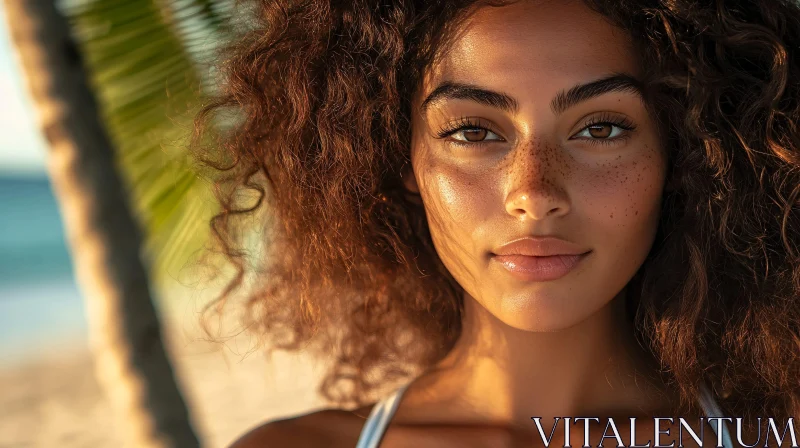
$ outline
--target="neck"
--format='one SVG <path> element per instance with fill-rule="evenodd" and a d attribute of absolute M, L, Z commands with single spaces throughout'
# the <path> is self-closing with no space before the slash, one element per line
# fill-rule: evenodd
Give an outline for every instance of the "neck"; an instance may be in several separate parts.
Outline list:
<path fill-rule="evenodd" d="M 625 413 L 629 415 L 648 414 L 669 406 L 663 384 L 657 380 L 656 370 L 648 356 L 634 341 L 632 326 L 624 315 L 624 290 L 603 309 L 584 321 L 569 328 L 549 333 L 533 332 L 516 329 L 500 321 L 470 296 L 466 296 L 463 330 L 460 338 L 446 358 L 427 373 L 418 378 L 409 390 L 407 401 L 416 401 L 424 411 L 424 419 L 436 418 L 451 422 L 499 424 L 530 427 L 531 416 L 552 416 L 611 415 Z"/>

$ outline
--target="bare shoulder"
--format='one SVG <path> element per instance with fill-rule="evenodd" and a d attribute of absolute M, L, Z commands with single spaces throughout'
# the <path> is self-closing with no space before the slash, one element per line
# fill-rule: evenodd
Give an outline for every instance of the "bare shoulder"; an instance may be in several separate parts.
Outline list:
<path fill-rule="evenodd" d="M 318 411 L 299 416 L 267 422 L 256 427 L 239 438 L 228 448 L 253 448 L 314 447 L 351 448 L 356 446 L 363 425 L 370 410 L 370 406 L 355 411 L 335 410 L 330 409 Z"/>

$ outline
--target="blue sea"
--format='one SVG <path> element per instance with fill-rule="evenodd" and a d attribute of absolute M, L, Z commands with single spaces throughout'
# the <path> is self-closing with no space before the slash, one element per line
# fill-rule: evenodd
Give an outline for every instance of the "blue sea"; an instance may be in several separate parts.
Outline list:
<path fill-rule="evenodd" d="M 86 322 L 82 300 L 73 278 L 71 262 L 65 242 L 59 211 L 48 180 L 44 175 L 13 175 L 0 173 L 0 364 L 21 358 L 34 357 L 37 353 L 68 339 L 83 341 L 86 337 Z"/>

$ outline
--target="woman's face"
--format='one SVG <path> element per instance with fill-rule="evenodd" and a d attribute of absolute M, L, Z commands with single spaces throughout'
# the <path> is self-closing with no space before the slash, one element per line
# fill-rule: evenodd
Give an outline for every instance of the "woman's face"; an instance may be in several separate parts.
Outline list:
<path fill-rule="evenodd" d="M 407 187 L 421 194 L 434 244 L 443 263 L 469 295 L 509 326 L 534 331 L 554 331 L 577 324 L 608 304 L 632 278 L 650 250 L 657 227 L 667 164 L 655 122 L 646 109 L 636 81 L 640 71 L 629 37 L 580 2 L 522 1 L 501 8 L 483 7 L 465 21 L 447 53 L 428 72 L 414 101 L 412 157 L 413 176 L 408 176 Z"/>

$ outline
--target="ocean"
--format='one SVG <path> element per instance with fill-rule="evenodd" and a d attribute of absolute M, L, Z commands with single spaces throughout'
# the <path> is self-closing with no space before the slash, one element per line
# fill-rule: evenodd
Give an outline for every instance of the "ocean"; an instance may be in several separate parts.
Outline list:
<path fill-rule="evenodd" d="M 71 263 L 64 237 L 59 211 L 48 180 L 44 175 L 17 175 L 0 173 L 0 364 L 36 356 L 40 352 L 55 349 L 66 341 L 85 342 L 87 328 L 82 299 L 73 279 Z"/>

